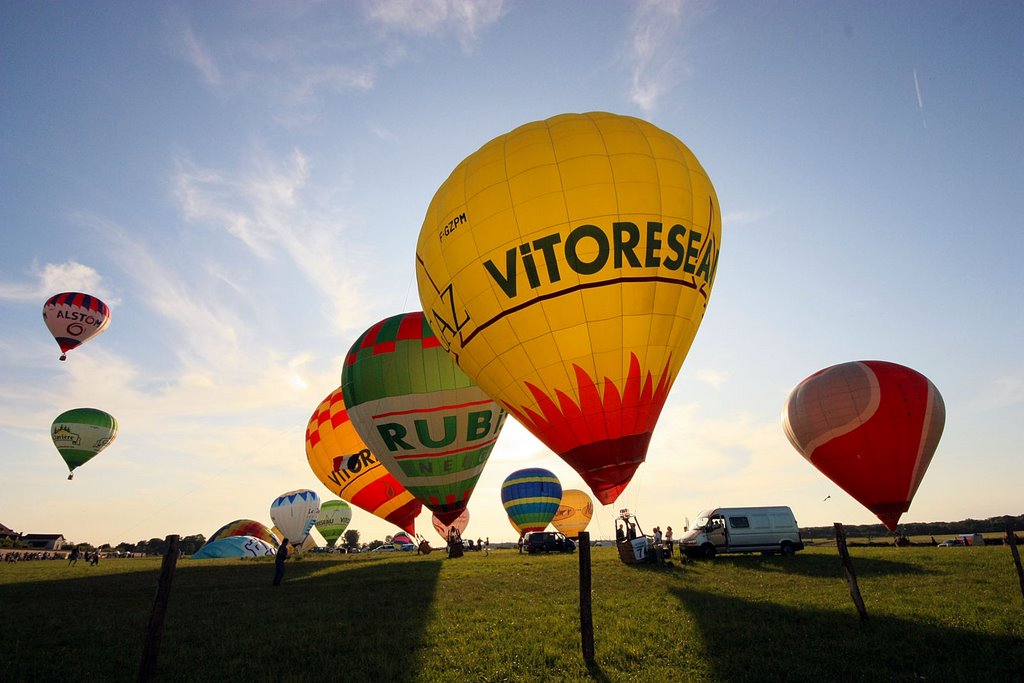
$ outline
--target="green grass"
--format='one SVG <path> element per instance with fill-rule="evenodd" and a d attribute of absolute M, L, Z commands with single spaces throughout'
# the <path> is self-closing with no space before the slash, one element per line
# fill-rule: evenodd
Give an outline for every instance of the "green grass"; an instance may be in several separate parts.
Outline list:
<path fill-rule="evenodd" d="M 854 548 L 850 549 L 870 618 L 863 625 L 857 618 L 834 548 L 812 548 L 793 557 L 732 556 L 668 567 L 622 566 L 612 548 L 593 548 L 593 599 L 596 665 L 588 670 L 581 657 L 578 624 L 578 556 L 527 556 L 509 550 L 448 560 L 442 555 L 310 556 L 289 563 L 283 586 L 271 588 L 272 563 L 265 561 L 180 561 L 174 577 L 158 668 L 160 681 L 197 680 L 297 681 L 322 680 L 418 681 L 665 680 L 698 681 L 1024 681 L 1024 604 L 1008 547 L 977 548 Z M 135 680 L 161 560 L 106 560 L 96 567 L 44 561 L 0 564 L 0 676 L 4 681 L 75 680 Z"/>

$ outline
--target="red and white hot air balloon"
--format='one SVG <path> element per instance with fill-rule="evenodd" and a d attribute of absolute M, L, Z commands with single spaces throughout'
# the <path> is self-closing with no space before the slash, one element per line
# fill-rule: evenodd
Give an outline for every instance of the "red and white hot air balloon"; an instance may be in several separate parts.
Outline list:
<path fill-rule="evenodd" d="M 802 381 L 789 395 L 782 414 L 784 430 L 791 443 L 813 465 L 878 517 L 890 531 L 894 531 L 902 514 L 907 511 L 936 450 L 945 423 L 945 407 L 939 391 L 926 377 L 907 367 L 886 361 L 854 361 L 840 364 L 821 370 Z"/>

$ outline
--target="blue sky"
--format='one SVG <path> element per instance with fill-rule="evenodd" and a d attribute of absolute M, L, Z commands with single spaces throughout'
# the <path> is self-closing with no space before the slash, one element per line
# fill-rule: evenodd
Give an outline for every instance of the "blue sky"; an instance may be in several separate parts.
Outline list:
<path fill-rule="evenodd" d="M 0 9 L 0 441 L 0 521 L 16 530 L 96 543 L 211 532 L 227 521 L 247 517 L 269 523 L 269 505 L 279 493 L 306 486 L 327 495 L 306 464 L 302 435 L 311 412 L 339 382 L 342 356 L 359 333 L 379 319 L 418 307 L 413 266 L 415 243 L 430 197 L 459 161 L 492 138 L 524 123 L 566 112 L 608 111 L 642 117 L 678 136 L 695 152 L 714 182 L 723 211 L 723 248 L 710 307 L 655 432 L 647 461 L 616 505 L 599 510 L 591 531 L 609 536 L 618 506 L 636 509 L 642 524 L 676 527 L 712 505 L 789 504 L 802 525 L 875 522 L 874 517 L 801 458 L 782 434 L 780 413 L 787 394 L 805 376 L 840 361 L 878 358 L 908 365 L 930 377 L 945 398 L 948 421 L 936 455 L 904 522 L 1020 514 L 1020 425 L 1024 419 L 1021 216 L 1024 212 L 1024 7 L 1019 3 L 485 2 L 411 1 L 332 3 L 4 3 Z M 584 486 L 569 468 L 510 418 L 470 504 L 470 536 L 512 539 L 497 493 L 504 476 L 523 466 L 548 466 L 572 489 Z M 114 309 L 110 329 L 62 362 L 39 314 L 46 297 L 66 289 L 96 293 Z M 116 443 L 68 480 L 47 431 L 57 413 L 86 404 L 112 412 L 121 424 Z M 358 509 L 352 524 L 368 541 L 396 530 Z M 432 539 L 427 512 L 416 527 Z"/>

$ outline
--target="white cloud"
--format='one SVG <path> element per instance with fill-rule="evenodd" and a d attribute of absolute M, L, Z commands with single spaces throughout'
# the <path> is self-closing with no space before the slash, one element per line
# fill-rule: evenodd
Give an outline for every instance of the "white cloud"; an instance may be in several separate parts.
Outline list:
<path fill-rule="evenodd" d="M 296 68 L 287 88 L 289 101 L 296 105 L 310 104 L 324 90 L 339 92 L 352 90 L 365 91 L 372 89 L 376 78 L 375 70 L 369 65 L 357 66 L 335 65 L 316 65 L 309 67 Z"/>
<path fill-rule="evenodd" d="M 1008 375 L 991 381 L 988 390 L 984 392 L 985 398 L 983 404 L 986 409 L 1001 409 L 1016 405 L 1024 402 L 1024 377 Z"/>
<path fill-rule="evenodd" d="M 190 26 L 186 25 L 182 28 L 181 41 L 182 54 L 188 63 L 195 67 L 207 85 L 218 89 L 222 84 L 222 78 L 221 73 L 208 48 L 200 40 Z"/>
<path fill-rule="evenodd" d="M 347 178 L 333 179 L 331 191 L 321 189 L 312 182 L 310 161 L 296 149 L 286 158 L 277 160 L 264 156 L 253 161 L 248 169 L 240 173 L 204 168 L 187 161 L 180 161 L 173 182 L 182 212 L 190 221 L 223 230 L 237 238 L 259 258 L 269 262 L 284 256 L 299 269 L 305 278 L 335 309 L 330 319 L 336 321 L 362 319 L 352 303 L 363 300 L 355 295 L 363 279 L 358 273 L 337 267 L 341 263 L 359 263 L 358 246 L 354 241 L 344 242 L 347 221 L 344 217 L 344 202 L 336 196 L 337 188 L 343 189 L 351 183 Z M 231 281 L 224 273 L 218 276 Z"/>
<path fill-rule="evenodd" d="M 776 213 L 776 209 L 772 208 L 763 208 L 765 209 L 741 210 L 735 210 L 724 213 L 722 219 L 723 223 L 731 227 L 734 226 L 753 224 L 760 222 Z"/>
<path fill-rule="evenodd" d="M 504 0 L 375 0 L 366 4 L 368 17 L 374 22 L 394 31 L 424 36 L 439 35 L 457 35 L 463 50 L 469 53 L 479 38 L 480 31 L 501 19 L 504 8 Z"/>
<path fill-rule="evenodd" d="M 630 100 L 647 113 L 655 109 L 660 98 L 670 90 L 677 82 L 690 76 L 691 68 L 684 58 L 684 28 L 695 13 L 696 4 L 682 0 L 642 0 L 636 3 L 625 57 L 631 72 L 631 81 L 629 91 Z"/>
<path fill-rule="evenodd" d="M 172 346 L 184 356 L 193 355 L 206 358 L 212 364 L 219 364 L 237 351 L 240 337 L 238 330 L 242 325 L 235 312 L 227 307 L 218 306 L 191 290 L 179 274 L 167 266 L 168 260 L 159 257 L 146 245 L 115 223 L 95 215 L 82 213 L 78 215 L 80 221 L 94 229 L 119 247 L 111 252 L 111 257 L 131 280 L 137 296 L 162 318 L 175 328 L 177 343 Z"/>
<path fill-rule="evenodd" d="M 697 371 L 695 376 L 697 380 L 718 389 L 726 382 L 729 376 L 726 372 L 718 371 L 707 369 Z"/>
<path fill-rule="evenodd" d="M 40 268 L 37 263 L 33 267 L 31 273 L 35 278 L 35 283 L 0 282 L 0 300 L 25 301 L 40 300 L 40 304 L 54 294 L 67 291 L 78 291 L 92 294 L 101 298 L 108 304 L 115 304 L 115 298 L 105 284 L 101 275 L 92 267 L 70 260 L 60 264 L 48 263 Z"/>

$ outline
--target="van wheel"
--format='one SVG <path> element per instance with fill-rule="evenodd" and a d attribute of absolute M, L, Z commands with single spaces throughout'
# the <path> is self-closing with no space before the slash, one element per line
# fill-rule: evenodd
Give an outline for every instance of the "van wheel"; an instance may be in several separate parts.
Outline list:
<path fill-rule="evenodd" d="M 706 544 L 701 547 L 701 551 L 702 555 L 705 559 L 711 559 L 715 557 L 716 551 L 715 547 L 710 544 Z"/>
<path fill-rule="evenodd" d="M 791 542 L 786 541 L 781 544 L 780 549 L 782 555 L 787 557 L 795 555 L 795 549 Z"/>

